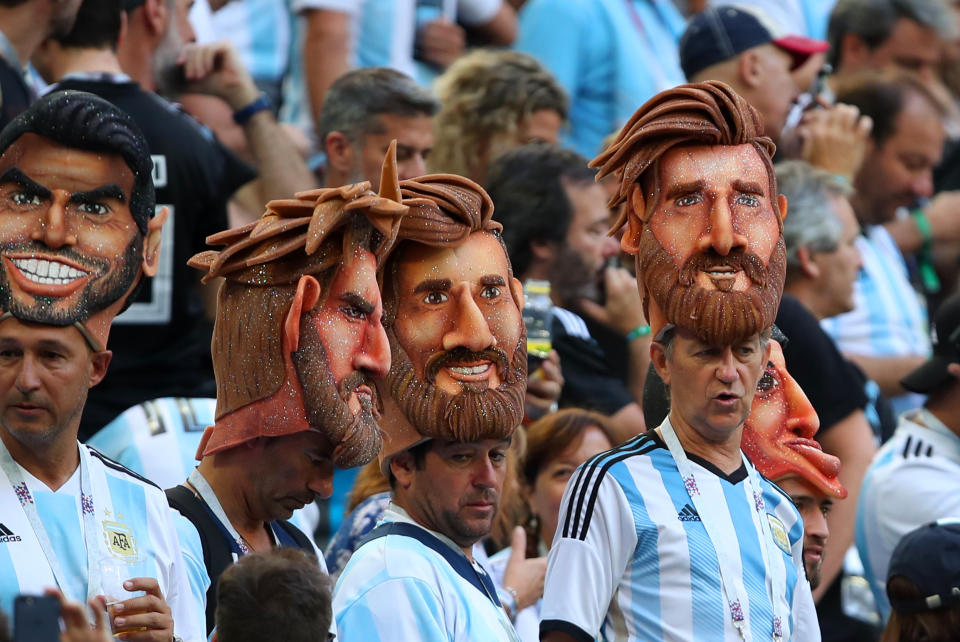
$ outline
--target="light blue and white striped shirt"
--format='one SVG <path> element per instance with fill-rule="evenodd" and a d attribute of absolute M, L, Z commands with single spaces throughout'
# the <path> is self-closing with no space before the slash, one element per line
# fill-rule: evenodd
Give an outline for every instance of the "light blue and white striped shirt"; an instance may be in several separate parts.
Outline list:
<path fill-rule="evenodd" d="M 118 566 L 126 577 L 155 577 L 174 617 L 176 635 L 190 642 L 204 640 L 204 596 L 193 594 L 186 576 L 175 527 L 177 517 L 168 506 L 166 497 L 160 489 L 87 446 L 81 446 L 81 455 L 89 465 L 92 502 L 81 490 L 80 469 L 63 485 L 54 492 L 22 467 L 20 472 L 53 550 L 44 552 L 21 503 L 25 492 L 15 488 L 4 472 L 0 469 L 0 607 L 10 614 L 16 594 L 41 594 L 45 588 L 59 586 L 46 556 L 52 553 L 63 573 L 65 586 L 59 588 L 72 599 L 85 600 L 88 586 L 88 557 L 85 542 L 83 511 L 95 509 L 96 540 L 101 548 L 93 554 L 102 571 L 107 560 Z M 106 584 L 91 589 L 98 594 L 108 591 Z"/>
<path fill-rule="evenodd" d="M 646 433 L 581 465 L 566 487 L 554 542 L 549 554 L 545 590 L 541 610 L 541 632 L 552 630 L 565 632 L 579 640 L 593 639 L 694 641 L 741 640 L 732 623 L 721 586 L 717 554 L 686 489 L 673 457 L 655 433 Z M 726 476 L 706 460 L 688 454 L 703 500 L 724 505 L 731 519 L 719 528 L 734 551 L 732 555 L 748 595 L 743 611 L 752 641 L 773 639 L 773 608 L 767 588 L 767 573 L 762 554 L 762 530 L 755 521 L 754 498 L 748 488 L 746 467 Z M 766 479 L 762 479 L 762 497 L 773 536 L 786 565 L 786 583 L 774 591 L 792 615 L 783 628 L 783 640 L 820 640 L 810 589 L 802 565 L 803 526 L 800 515 L 788 497 Z"/>
<path fill-rule="evenodd" d="M 412 521 L 403 509 L 391 504 L 382 523 L 413 527 L 420 537 L 390 534 L 368 541 L 355 552 L 339 577 L 334 593 L 333 609 L 338 629 L 351 639 L 368 641 L 407 640 L 475 642 L 480 640 L 520 642 L 505 612 L 495 600 L 496 592 L 486 573 L 477 562 L 470 562 L 459 547 L 443 535 L 426 529 Z M 482 591 L 478 588 L 480 576 L 487 578 L 489 588 Z M 464 573 L 460 574 L 448 560 L 453 560 Z M 432 542 L 442 548 L 432 548 L 427 542 Z"/>
<path fill-rule="evenodd" d="M 820 321 L 824 330 L 844 353 L 873 357 L 930 356 L 932 350 L 929 332 L 929 323 L 925 302 L 910 284 L 903 256 L 892 237 L 883 226 L 875 225 L 866 227 L 865 234 L 857 239 L 857 247 L 861 255 L 863 264 L 854 285 L 854 309 L 850 312 Z M 891 398 L 896 415 L 922 405 L 923 396 L 911 393 Z"/>

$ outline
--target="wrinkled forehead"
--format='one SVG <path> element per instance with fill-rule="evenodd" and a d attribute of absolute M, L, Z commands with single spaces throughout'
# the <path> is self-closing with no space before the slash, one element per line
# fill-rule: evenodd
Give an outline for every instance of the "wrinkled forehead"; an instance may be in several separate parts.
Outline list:
<path fill-rule="evenodd" d="M 371 303 L 379 303 L 381 299 L 379 287 L 377 280 L 377 263 L 375 255 L 369 250 L 360 246 L 355 246 L 352 251 L 352 255 L 348 260 L 345 256 L 336 269 L 325 296 L 337 299 L 346 294 L 356 294 Z"/>
<path fill-rule="evenodd" d="M 62 347 L 76 354 L 88 352 L 89 346 L 80 331 L 74 325 L 58 326 L 25 322 L 20 320 L 7 313 L 0 316 L 0 346 L 17 346 L 26 347 L 33 346 Z"/>

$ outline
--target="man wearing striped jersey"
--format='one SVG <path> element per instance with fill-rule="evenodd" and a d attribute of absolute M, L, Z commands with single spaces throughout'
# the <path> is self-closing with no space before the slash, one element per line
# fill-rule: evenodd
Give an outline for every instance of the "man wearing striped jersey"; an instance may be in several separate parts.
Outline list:
<path fill-rule="evenodd" d="M 401 182 L 403 201 L 411 210 L 401 221 L 398 246 L 385 266 L 384 289 L 385 318 L 392 351 L 392 368 L 382 384 L 384 445 L 380 455 L 382 471 L 390 480 L 392 499 L 383 519 L 352 556 L 338 579 L 333 604 L 338 629 L 349 639 L 376 641 L 424 640 L 458 642 L 518 640 L 491 579 L 473 556 L 472 546 L 490 533 L 506 474 L 506 457 L 513 433 L 523 417 L 526 341 L 521 314 L 523 295 L 499 235 L 500 225 L 492 220 L 493 203 L 479 185 L 455 175 L 433 175 Z"/>
<path fill-rule="evenodd" d="M 756 111 L 726 85 L 709 81 L 662 92 L 640 108 L 608 150 L 594 161 L 604 174 L 617 170 L 621 185 L 610 206 L 625 201 L 623 249 L 635 255 L 646 314 L 655 333 L 650 359 L 669 390 L 671 412 L 658 428 L 583 464 L 566 489 L 548 568 L 541 617 L 541 638 L 548 641 L 606 639 L 629 640 L 819 640 L 816 616 L 802 561 L 803 522 L 789 498 L 758 473 L 741 451 L 741 433 L 770 353 L 770 329 L 782 291 L 785 268 L 782 221 L 787 203 L 778 193 L 770 159 L 773 149 Z"/>
<path fill-rule="evenodd" d="M 201 611 L 187 581 L 173 516 L 159 487 L 76 441 L 88 389 L 101 381 L 113 354 L 105 348 L 111 320 L 126 305 L 142 274 L 154 271 L 161 217 L 152 219 L 154 196 L 145 141 L 131 118 L 105 101 L 83 92 L 54 92 L 36 103 L 0 132 L 0 213 L 5 223 L 0 233 L 5 267 L 0 334 L 0 607 L 8 611 L 17 593 L 35 594 L 54 586 L 73 600 L 85 602 L 101 594 L 117 604 L 111 611 L 111 625 L 132 640 L 166 642 L 180 637 L 197 642 L 204 639 Z"/>

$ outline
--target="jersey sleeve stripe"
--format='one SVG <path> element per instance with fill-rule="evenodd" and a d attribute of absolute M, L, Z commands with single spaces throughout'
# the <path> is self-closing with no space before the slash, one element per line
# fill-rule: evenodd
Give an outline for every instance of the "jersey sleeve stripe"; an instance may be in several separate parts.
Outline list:
<path fill-rule="evenodd" d="M 140 481 L 156 488 L 162 491 L 156 483 L 117 462 L 107 457 L 91 446 L 85 445 L 91 454 L 102 462 L 107 467 L 126 474 Z"/>
<path fill-rule="evenodd" d="M 609 468 L 616 463 L 634 455 L 643 454 L 660 446 L 648 435 L 642 435 L 616 448 L 596 456 L 585 464 L 577 480 L 577 484 L 570 496 L 570 503 L 565 520 L 563 536 L 584 540 L 600 483 Z M 580 519 L 583 512 L 585 500 L 587 505 L 582 529 L 580 523 Z M 571 528 L 568 529 L 571 513 L 575 513 Z"/>
<path fill-rule="evenodd" d="M 625 449 L 633 448 L 639 443 L 650 439 L 647 435 L 642 435 L 608 451 L 595 455 L 581 466 L 570 495 L 571 499 L 569 508 L 565 516 L 562 537 L 571 537 L 570 523 L 571 514 L 575 514 L 572 528 L 575 533 L 579 525 L 579 516 L 583 503 L 583 489 L 592 476 L 599 462 L 605 458 L 623 451 Z M 574 506 L 574 498 L 580 498 Z"/>
<path fill-rule="evenodd" d="M 593 486 L 584 516 L 583 526 L 578 537 L 581 540 L 585 540 L 599 491 L 600 483 L 608 470 L 615 464 L 634 455 L 641 455 L 646 454 L 660 447 L 658 444 L 650 444 L 640 450 L 623 454 L 606 462 L 598 475 L 596 482 Z"/>

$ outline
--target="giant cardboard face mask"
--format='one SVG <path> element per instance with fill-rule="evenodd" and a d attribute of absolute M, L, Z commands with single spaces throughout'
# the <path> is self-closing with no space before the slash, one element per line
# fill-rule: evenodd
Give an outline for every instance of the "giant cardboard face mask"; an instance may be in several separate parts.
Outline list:
<path fill-rule="evenodd" d="M 678 87 L 661 93 L 642 106 L 625 126 L 616 142 L 590 164 L 601 167 L 599 178 L 616 170 L 621 185 L 609 204 L 613 208 L 626 200 L 626 211 L 616 225 L 628 224 L 621 243 L 624 250 L 636 255 L 638 278 L 648 320 L 656 334 L 667 322 L 686 328 L 710 345 L 733 345 L 769 327 L 775 319 L 786 271 L 781 222 L 786 213 L 786 198 L 778 196 L 771 161 L 773 143 L 763 135 L 758 113 L 727 85 L 714 81 Z"/>
<path fill-rule="evenodd" d="M 384 283 L 393 364 L 384 385 L 389 398 L 384 411 L 385 443 L 381 461 L 425 438 L 470 442 L 509 437 L 522 418 L 526 371 L 525 333 L 522 322 L 522 288 L 513 275 L 499 235 L 499 224 L 491 222 L 492 204 L 483 189 L 469 180 L 450 175 L 435 175 L 402 182 L 403 202 L 412 208 L 400 225 L 398 248 L 387 265 Z"/>
<path fill-rule="evenodd" d="M 124 307 L 142 273 L 151 276 L 156 272 L 160 231 L 166 212 L 145 222 L 144 208 L 153 209 L 153 189 L 145 143 L 127 118 L 101 100 L 74 92 L 73 97 L 48 99 L 24 113 L 2 132 L 4 146 L 0 161 L 0 304 L 5 312 L 23 321 L 60 326 L 76 325 L 95 351 L 105 347 L 111 321 Z M 88 137 L 79 144 L 50 125 L 50 121 L 61 117 Z M 96 120 L 73 117 L 77 114 L 96 114 Z"/>
<path fill-rule="evenodd" d="M 840 467 L 839 459 L 822 451 L 820 445 L 813 438 L 819 427 L 819 420 L 812 406 L 800 387 L 786 370 L 782 349 L 778 342 L 771 340 L 771 352 L 769 362 L 759 384 L 742 434 L 741 447 L 760 472 L 772 480 L 793 477 L 801 478 L 826 495 L 842 498 L 848 493 L 837 478 Z"/>
<path fill-rule="evenodd" d="M 335 465 L 344 468 L 365 464 L 375 457 L 381 445 L 374 378 L 385 376 L 391 359 L 382 321 L 382 307 L 376 275 L 377 261 L 387 254 L 406 206 L 401 205 L 394 164 L 387 162 L 380 196 L 369 191 L 369 183 L 300 193 L 294 199 L 271 202 L 260 221 L 210 237 L 207 242 L 227 249 L 202 253 L 191 259 L 191 265 L 207 271 L 206 279 L 222 275 L 225 279 L 219 294 L 212 353 L 218 389 L 217 423 L 205 433 L 197 456 L 209 455 L 259 437 L 276 437 L 308 430 L 320 431 L 332 445 Z"/>

